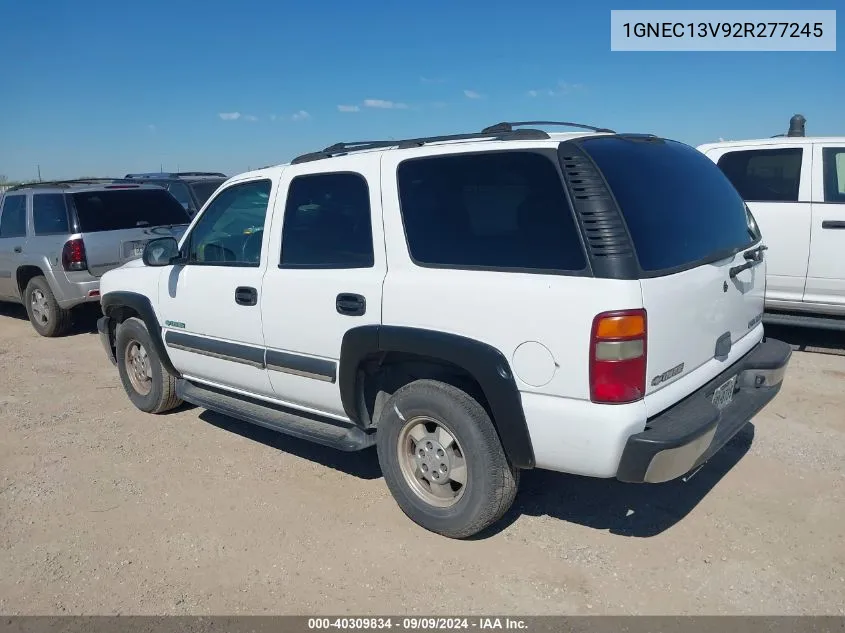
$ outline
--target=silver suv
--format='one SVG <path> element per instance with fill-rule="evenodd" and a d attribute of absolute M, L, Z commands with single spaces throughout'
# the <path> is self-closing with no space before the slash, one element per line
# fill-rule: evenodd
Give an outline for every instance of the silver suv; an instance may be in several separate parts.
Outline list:
<path fill-rule="evenodd" d="M 159 186 L 101 180 L 65 181 L 20 185 L 8 190 L 0 199 L 0 301 L 23 303 L 33 327 L 41 336 L 52 337 L 64 335 L 72 324 L 71 309 L 79 305 L 100 300 L 99 282 L 105 272 L 141 255 L 146 241 L 159 236 L 181 236 L 190 221 L 186 209 L 168 192 Z"/>

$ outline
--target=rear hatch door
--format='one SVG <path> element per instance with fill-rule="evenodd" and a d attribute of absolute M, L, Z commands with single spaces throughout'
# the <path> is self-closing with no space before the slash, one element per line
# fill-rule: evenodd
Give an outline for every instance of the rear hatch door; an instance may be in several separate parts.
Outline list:
<path fill-rule="evenodd" d="M 765 256 L 756 222 L 741 197 L 717 166 L 694 148 L 674 141 L 644 137 L 607 137 L 585 140 L 583 146 L 601 170 L 619 206 L 635 248 L 648 332 L 647 349 L 646 402 L 672 404 L 664 399 L 647 397 L 674 383 L 673 396 L 685 396 L 719 374 L 738 354 L 760 338 L 765 286 Z M 660 411 L 649 409 L 651 416 Z"/>
<path fill-rule="evenodd" d="M 163 188 L 151 186 L 125 185 L 114 185 L 92 190 L 71 193 L 77 224 L 77 232 L 82 234 L 89 273 L 98 277 L 110 270 L 141 256 L 144 246 L 149 240 L 165 236 L 173 236 L 178 239 L 184 232 L 189 222 L 188 214 L 179 202 Z"/>

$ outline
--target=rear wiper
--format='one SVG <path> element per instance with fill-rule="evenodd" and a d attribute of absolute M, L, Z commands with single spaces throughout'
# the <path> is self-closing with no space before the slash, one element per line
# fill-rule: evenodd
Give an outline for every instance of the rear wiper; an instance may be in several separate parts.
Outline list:
<path fill-rule="evenodd" d="M 746 260 L 746 263 L 741 265 L 732 267 L 729 272 L 731 278 L 735 278 L 738 274 L 755 266 L 763 261 L 763 252 L 769 248 L 761 244 L 759 247 L 746 251 L 743 255 Z"/>
<path fill-rule="evenodd" d="M 762 261 L 762 256 L 764 251 L 769 249 L 768 247 L 762 244 L 756 248 L 746 251 L 743 255 L 746 260 L 752 260 L 756 262 Z"/>

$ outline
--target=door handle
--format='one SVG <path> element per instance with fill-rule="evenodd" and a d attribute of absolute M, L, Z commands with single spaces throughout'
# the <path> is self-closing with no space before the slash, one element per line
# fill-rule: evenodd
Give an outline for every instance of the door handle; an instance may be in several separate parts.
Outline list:
<path fill-rule="evenodd" d="M 366 299 L 362 295 L 349 293 L 342 293 L 337 295 L 336 302 L 336 309 L 339 314 L 350 316 L 360 316 L 365 314 L 366 310 Z"/>
<path fill-rule="evenodd" d="M 252 287 L 237 287 L 235 291 L 235 302 L 240 305 L 249 306 L 253 306 L 257 304 L 258 294 L 256 289 Z"/>
<path fill-rule="evenodd" d="M 822 222 L 822 229 L 845 229 L 845 221 L 837 221 L 830 220 Z"/>
<path fill-rule="evenodd" d="M 22 253 L 22 246 L 15 246 L 13 250 L 14 250 L 15 253 Z"/>

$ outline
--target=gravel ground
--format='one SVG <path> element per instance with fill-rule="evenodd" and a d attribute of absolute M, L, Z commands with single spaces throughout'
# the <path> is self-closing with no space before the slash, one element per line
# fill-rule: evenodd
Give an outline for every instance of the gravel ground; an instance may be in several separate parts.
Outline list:
<path fill-rule="evenodd" d="M 349 614 L 599 614 L 845 614 L 845 356 L 796 351 L 781 395 L 691 480 L 648 487 L 535 471 L 526 473 L 514 508 L 497 528 L 472 541 L 450 541 L 417 528 L 398 510 L 381 478 L 374 451 L 350 455 L 304 443 L 202 410 L 187 408 L 156 418 L 133 409 L 88 323 L 68 338 L 50 340 L 38 337 L 16 306 L 0 310 L 0 614 Z M 826 335 L 830 348 L 845 349 L 845 336 Z M 781 332 L 799 343 L 804 332 Z"/>

